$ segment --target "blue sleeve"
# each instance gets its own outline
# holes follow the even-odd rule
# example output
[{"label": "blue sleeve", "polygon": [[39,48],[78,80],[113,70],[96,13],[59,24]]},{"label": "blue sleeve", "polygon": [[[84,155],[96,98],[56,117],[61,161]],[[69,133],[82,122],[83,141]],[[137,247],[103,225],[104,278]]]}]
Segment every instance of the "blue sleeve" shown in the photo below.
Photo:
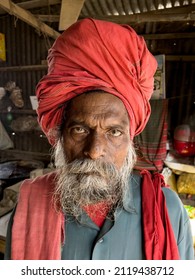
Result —
[{"label": "blue sleeve", "polygon": [[179,197],[175,192],[168,188],[163,188],[163,190],[165,197],[169,215],[170,219],[174,232],[178,247],[180,255],[181,260],[194,260],[194,253],[193,240],[190,221],[186,210],[182,202]]}]

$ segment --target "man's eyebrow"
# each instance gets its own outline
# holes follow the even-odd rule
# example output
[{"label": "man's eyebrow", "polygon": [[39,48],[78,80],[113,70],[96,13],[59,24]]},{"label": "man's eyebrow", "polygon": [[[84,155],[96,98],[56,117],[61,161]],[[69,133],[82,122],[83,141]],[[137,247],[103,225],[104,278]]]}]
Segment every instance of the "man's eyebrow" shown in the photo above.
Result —
[{"label": "man's eyebrow", "polygon": [[111,124],[106,127],[111,128],[115,128],[124,129],[125,125],[126,124],[122,125],[124,124]]},{"label": "man's eyebrow", "polygon": [[115,129],[123,131],[127,130],[126,129],[126,125],[118,124],[113,124],[106,126],[106,129],[112,130]]},{"label": "man's eyebrow", "polygon": [[111,122],[109,126],[109,123],[108,126],[113,127],[123,128],[127,125],[129,125],[129,122],[125,120],[118,120],[118,121],[115,119],[112,124]]},{"label": "man's eyebrow", "polygon": [[77,125],[81,125],[87,128],[88,127],[85,122],[81,121],[76,121],[75,120],[71,121],[70,123],[68,123],[67,127],[71,127]]},{"label": "man's eyebrow", "polygon": [[[124,130],[124,129],[127,124],[127,122],[122,122],[122,124],[120,123],[115,123],[106,125],[104,126],[108,129],[119,129]],[[74,121],[76,120],[72,121],[66,126],[69,128],[73,126],[80,125],[88,129],[90,129],[90,125],[89,127],[85,122],[81,121]]]}]

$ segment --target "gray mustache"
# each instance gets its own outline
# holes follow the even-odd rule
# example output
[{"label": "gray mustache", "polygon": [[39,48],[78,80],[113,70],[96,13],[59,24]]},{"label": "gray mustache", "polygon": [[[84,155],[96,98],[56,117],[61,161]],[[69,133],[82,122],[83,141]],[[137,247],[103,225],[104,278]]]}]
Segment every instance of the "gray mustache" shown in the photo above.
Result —
[{"label": "gray mustache", "polygon": [[77,159],[70,163],[68,163],[67,168],[68,173],[73,174],[81,174],[92,175],[103,175],[101,176],[110,175],[118,175],[119,172],[113,164],[109,163],[103,162],[99,160],[96,161],[88,159]]}]

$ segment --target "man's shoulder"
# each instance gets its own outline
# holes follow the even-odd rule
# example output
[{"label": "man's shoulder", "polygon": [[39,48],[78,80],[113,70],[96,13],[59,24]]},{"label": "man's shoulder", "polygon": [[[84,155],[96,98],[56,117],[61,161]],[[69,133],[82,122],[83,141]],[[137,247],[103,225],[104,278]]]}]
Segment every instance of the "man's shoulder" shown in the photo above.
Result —
[{"label": "man's shoulder", "polygon": [[34,178],[25,179],[21,184],[20,191],[23,190],[28,191],[26,190],[31,189],[40,188],[41,189],[50,187],[54,185],[55,184],[56,172],[57,171],[51,171],[43,175],[38,176]]},{"label": "man's shoulder", "polygon": [[142,177],[140,173],[140,172],[135,170],[135,171],[132,172],[130,178],[130,182],[133,187],[140,187],[141,185]]},{"label": "man's shoulder", "polygon": [[[174,204],[174,207],[175,209],[183,211],[183,205],[180,198],[179,198],[178,194],[169,187],[165,186],[162,186],[161,189],[164,195],[168,208],[172,208]],[[133,189],[137,189],[137,191],[141,194],[140,190],[142,186],[142,173],[141,175],[139,171],[133,171],[130,178],[130,183]]]},{"label": "man's shoulder", "polygon": [[177,193],[174,191],[169,187],[163,187],[162,190],[165,197],[166,203],[168,208],[169,208],[173,211],[177,212],[177,214],[179,214],[178,210],[179,211],[183,212],[184,207],[182,202]]}]

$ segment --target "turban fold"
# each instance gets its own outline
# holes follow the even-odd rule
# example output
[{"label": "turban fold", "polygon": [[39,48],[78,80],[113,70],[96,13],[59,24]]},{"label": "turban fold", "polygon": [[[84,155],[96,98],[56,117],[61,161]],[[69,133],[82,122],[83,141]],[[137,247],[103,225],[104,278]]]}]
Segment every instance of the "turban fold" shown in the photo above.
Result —
[{"label": "turban fold", "polygon": [[61,124],[66,102],[79,94],[92,90],[102,90],[112,94],[121,99],[125,106],[130,118],[130,134],[132,139],[144,129],[150,115],[151,110],[149,100],[153,91],[153,77],[157,67],[157,63],[155,58],[149,51],[143,38],[137,35],[135,31],[128,25],[121,25],[114,23],[88,18],[77,22],[70,27],[61,34],[54,43],[48,53],[48,74],[43,77],[39,82],[36,89],[36,93],[38,100],[38,107],[37,111],[39,124],[46,135],[50,143],[54,144],[55,140],[50,135],[50,130]]}]

